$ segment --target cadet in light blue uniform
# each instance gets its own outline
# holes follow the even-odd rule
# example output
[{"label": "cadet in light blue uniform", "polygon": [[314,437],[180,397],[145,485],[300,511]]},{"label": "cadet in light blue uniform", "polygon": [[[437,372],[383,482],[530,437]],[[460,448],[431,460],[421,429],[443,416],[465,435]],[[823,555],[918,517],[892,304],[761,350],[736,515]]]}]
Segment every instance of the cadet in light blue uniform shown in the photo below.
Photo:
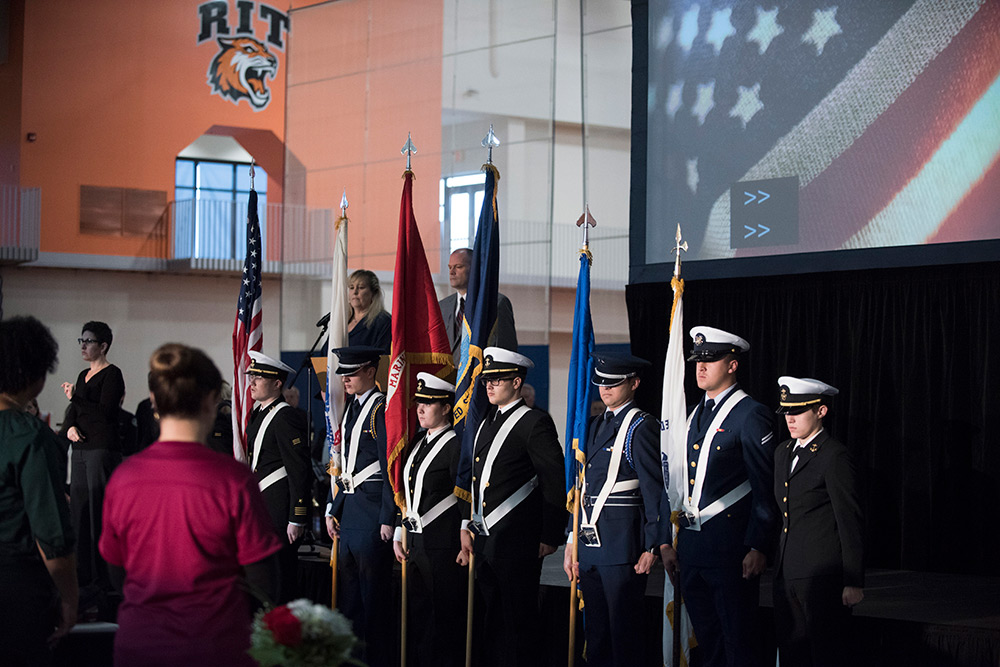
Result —
[{"label": "cadet in light blue uniform", "polygon": [[773,417],[768,409],[742,392],[735,380],[740,356],[750,350],[746,340],[722,330],[704,326],[691,329],[694,347],[688,361],[696,361],[697,384],[706,393],[688,419],[686,469],[688,473],[676,553],[666,548],[663,558],[669,574],[676,575],[679,562],[681,589],[706,667],[728,667],[760,664],[755,653],[754,633],[759,597],[759,576],[767,566],[767,554],[773,549],[779,522],[772,489],[775,441]]},{"label": "cadet in light blue uniform", "polygon": [[[627,667],[646,663],[643,654],[643,600],[648,572],[659,557],[660,546],[668,543],[668,518],[658,516],[664,488],[659,449],[659,423],[653,416],[638,409],[634,402],[634,394],[640,382],[639,372],[650,363],[634,356],[596,354],[592,383],[598,386],[605,409],[604,414],[590,422],[586,448],[585,489],[582,497],[577,568],[586,611],[587,664],[591,667]],[[572,580],[573,550],[570,544],[564,554],[564,570]]]}]

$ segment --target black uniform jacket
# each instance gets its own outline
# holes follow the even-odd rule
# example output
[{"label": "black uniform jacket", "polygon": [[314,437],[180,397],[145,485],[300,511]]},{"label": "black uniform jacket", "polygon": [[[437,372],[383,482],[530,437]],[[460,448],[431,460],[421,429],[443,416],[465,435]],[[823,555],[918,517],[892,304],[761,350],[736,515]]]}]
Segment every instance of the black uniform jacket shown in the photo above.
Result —
[{"label": "black uniform jacket", "polygon": [[373,390],[366,398],[366,403],[375,401],[362,429],[358,443],[347,441],[352,437],[353,423],[345,424],[343,439],[345,444],[343,464],[346,469],[350,449],[358,447],[354,473],[358,473],[377,460],[380,469],[368,481],[357,486],[354,494],[345,493],[341,487],[332,501],[331,515],[338,518],[342,529],[353,530],[377,531],[380,525],[393,525],[396,513],[392,488],[387,473],[387,461],[385,415],[385,396]]},{"label": "black uniform jacket", "polygon": [[498,411],[494,405],[487,412],[475,443],[473,466],[474,503],[479,501],[481,491],[485,491],[485,515],[537,475],[539,484],[529,496],[489,529],[489,536],[476,536],[475,551],[491,558],[537,558],[540,543],[556,546],[563,543],[567,515],[563,457],[554,423],[546,412],[533,408],[519,420],[508,436],[494,462],[488,488],[481,489],[481,477],[487,456],[499,429],[523,401],[523,399],[493,420]]},{"label": "black uniform jacket", "polygon": [[[285,467],[287,476],[266,488],[262,494],[273,523],[279,531],[283,533],[288,522],[303,524],[307,523],[310,494],[311,471],[305,421],[300,411],[285,407],[276,413],[263,436],[261,447],[253,473],[258,483],[276,470]],[[254,448],[259,430],[266,416],[280,405],[288,405],[280,400],[276,400],[265,407],[259,407],[254,410],[246,433],[251,465],[254,459]]]},{"label": "black uniform jacket", "polygon": [[[587,547],[581,544],[578,552],[582,564],[609,565],[636,563],[641,553],[668,543],[667,531],[669,516],[661,520],[659,509],[664,489],[659,447],[659,422],[648,413],[639,412],[632,424],[632,435],[625,443],[616,482],[639,480],[639,489],[612,494],[599,517],[597,526],[601,547]],[[621,409],[601,432],[601,437],[597,435],[603,419],[599,417],[591,421],[588,432],[585,480],[587,488],[582,500],[588,515],[592,520],[593,505],[606,482],[614,442],[633,403]],[[614,506],[623,499],[633,502],[633,506]]]},{"label": "black uniform jacket", "polygon": [[[423,474],[423,489],[417,511],[423,516],[440,502],[453,495],[454,484],[457,474],[461,441],[459,437],[453,437],[429,463]],[[462,519],[469,517],[469,504],[460,499],[430,524],[424,525],[420,535],[409,534],[410,544],[418,544],[425,549],[447,549],[457,554],[460,547],[460,529]],[[428,441],[425,431],[420,433],[411,441],[404,458],[404,479],[410,491],[410,498],[414,497],[420,470],[430,452],[444,435],[455,432],[450,427],[438,432]],[[411,470],[405,467],[412,453],[413,459]]]},{"label": "black uniform jacket", "polygon": [[[771,489],[774,477],[774,420],[771,411],[748,396],[736,405],[718,427],[711,444],[699,510],[703,508],[749,480],[751,492],[713,518],[703,523],[700,531],[682,528],[678,538],[678,555],[683,563],[708,567],[724,567],[742,559],[751,548],[769,555],[773,553],[779,520]],[[706,420],[701,431],[696,428],[698,417],[696,413],[688,432],[688,457],[685,468],[690,474],[685,487],[692,490],[701,448],[705,443],[711,420]],[[738,386],[724,397],[722,403],[714,407],[713,415],[733,398]]]},{"label": "black uniform jacket", "polygon": [[825,575],[842,575],[844,586],[864,587],[863,554],[863,518],[857,490],[855,466],[847,448],[823,430],[801,451],[794,471],[789,475],[789,470],[795,438],[782,443],[775,452],[775,476],[774,493],[782,514],[783,527],[780,537],[778,568],[786,579],[804,578]]}]

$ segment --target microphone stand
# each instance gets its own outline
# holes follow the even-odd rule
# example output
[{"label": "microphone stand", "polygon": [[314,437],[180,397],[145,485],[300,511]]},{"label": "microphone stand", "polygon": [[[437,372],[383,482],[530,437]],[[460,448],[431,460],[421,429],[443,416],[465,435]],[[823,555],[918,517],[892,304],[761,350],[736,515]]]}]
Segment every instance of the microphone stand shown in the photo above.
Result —
[{"label": "microphone stand", "polygon": [[307,415],[307,436],[308,448],[312,449],[314,436],[313,431],[313,397],[312,384],[314,372],[312,366],[311,359],[323,339],[327,334],[329,318],[317,326],[321,327],[320,332],[309,351],[307,352],[300,365],[288,383],[289,387],[293,385],[303,367],[307,369],[307,407],[306,411]]}]

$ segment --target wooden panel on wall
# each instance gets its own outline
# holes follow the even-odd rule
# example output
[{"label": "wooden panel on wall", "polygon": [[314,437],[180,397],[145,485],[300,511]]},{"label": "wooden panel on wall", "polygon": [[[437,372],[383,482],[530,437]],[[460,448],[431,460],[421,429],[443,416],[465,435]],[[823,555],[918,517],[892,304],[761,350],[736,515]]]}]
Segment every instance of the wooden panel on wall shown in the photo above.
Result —
[{"label": "wooden panel on wall", "polygon": [[128,235],[150,236],[154,234],[163,235],[165,228],[158,225],[167,208],[167,195],[166,191],[130,189],[124,189],[124,216],[122,230],[123,234]]},{"label": "wooden panel on wall", "polygon": [[113,188],[82,185],[80,189],[80,233],[110,234],[120,235],[122,229],[123,195],[122,188]]},{"label": "wooden panel on wall", "polygon": [[83,185],[80,191],[80,233],[140,236],[148,236],[157,232],[158,224],[167,209],[167,193],[164,191],[92,186]]}]

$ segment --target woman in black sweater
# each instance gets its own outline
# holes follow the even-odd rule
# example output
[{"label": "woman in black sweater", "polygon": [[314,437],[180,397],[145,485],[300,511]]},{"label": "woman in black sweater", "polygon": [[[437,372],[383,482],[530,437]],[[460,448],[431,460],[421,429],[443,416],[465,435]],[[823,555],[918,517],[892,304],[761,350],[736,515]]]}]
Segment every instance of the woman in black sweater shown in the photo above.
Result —
[{"label": "woman in black sweater", "polygon": [[113,339],[111,328],[103,322],[90,321],[84,324],[79,342],[83,360],[89,362],[89,368],[81,372],[75,385],[67,382],[61,386],[70,402],[63,428],[73,447],[70,492],[70,505],[72,522],[78,543],[78,573],[80,586],[107,590],[111,588],[106,566],[98,551],[98,542],[101,532],[104,491],[113,470],[122,459],[118,434],[118,415],[125,391],[123,376],[119,368],[109,362],[106,356]]}]

